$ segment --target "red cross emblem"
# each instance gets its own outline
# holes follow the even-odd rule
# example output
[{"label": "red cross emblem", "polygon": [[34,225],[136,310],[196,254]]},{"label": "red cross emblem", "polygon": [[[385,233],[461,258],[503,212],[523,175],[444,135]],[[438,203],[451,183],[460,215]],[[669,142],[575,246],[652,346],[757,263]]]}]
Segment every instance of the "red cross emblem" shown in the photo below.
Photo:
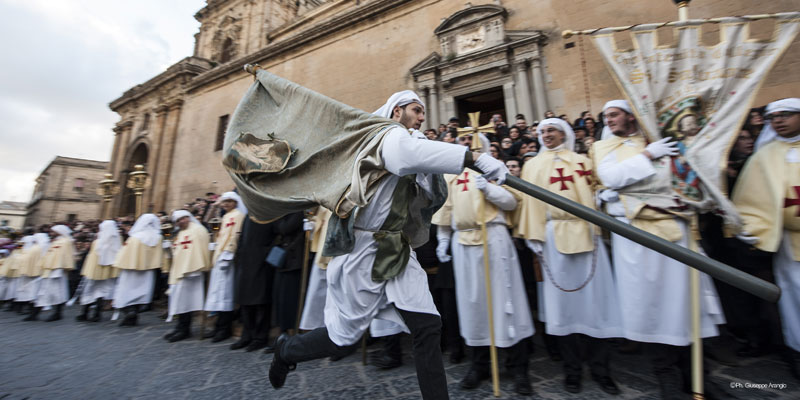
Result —
[{"label": "red cross emblem", "polygon": [[467,184],[467,183],[471,182],[468,179],[468,172],[464,172],[464,175],[465,179],[457,179],[457,186],[458,184],[462,184],[464,185],[462,191],[468,191]]},{"label": "red cross emblem", "polygon": [[229,223],[225,224],[226,229],[227,227],[235,225],[235,218],[231,218]]},{"label": "red cross emblem", "polygon": [[587,183],[591,185],[591,174],[592,170],[591,169],[587,170],[585,167],[584,163],[578,163],[578,164],[581,168],[581,170],[575,170],[575,171],[579,176],[580,177],[586,177]]},{"label": "red cross emblem", "polygon": [[[795,186],[791,187],[793,188],[795,192],[798,197],[796,198],[785,198],[784,201],[784,208],[787,208],[792,206],[796,206],[800,206],[800,190],[800,186]],[[796,216],[800,217],[800,207],[798,207],[797,211]]]},{"label": "red cross emblem", "polygon": [[188,235],[186,235],[183,242],[178,243],[182,245],[183,245],[183,249],[188,249],[188,248],[187,244],[191,244],[192,242],[189,240]]},{"label": "red cross emblem", "polygon": [[572,175],[571,175],[564,177],[563,174],[563,168],[556,168],[556,172],[557,171],[559,176],[557,177],[550,177],[550,182],[551,184],[559,182],[561,183],[560,191],[568,190],[568,188],[565,183],[567,181],[573,182],[574,184],[574,179]]}]

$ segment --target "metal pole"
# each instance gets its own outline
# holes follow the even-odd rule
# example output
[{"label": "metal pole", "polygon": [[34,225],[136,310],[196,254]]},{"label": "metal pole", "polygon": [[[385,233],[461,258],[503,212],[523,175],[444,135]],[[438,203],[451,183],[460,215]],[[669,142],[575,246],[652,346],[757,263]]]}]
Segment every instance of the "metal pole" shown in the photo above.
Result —
[{"label": "metal pole", "polygon": [[580,218],[683,263],[722,281],[765,300],[776,303],[780,296],[780,290],[776,285],[709,258],[617,220],[601,212],[594,210],[546,190],[507,173],[505,184],[544,202],[568,212]]}]

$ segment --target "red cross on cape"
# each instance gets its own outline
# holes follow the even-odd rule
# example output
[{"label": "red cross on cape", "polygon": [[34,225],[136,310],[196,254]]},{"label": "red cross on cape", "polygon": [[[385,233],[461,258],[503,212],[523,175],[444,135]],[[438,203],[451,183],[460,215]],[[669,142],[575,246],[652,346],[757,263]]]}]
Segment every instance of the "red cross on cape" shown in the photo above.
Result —
[{"label": "red cross on cape", "polygon": [[563,173],[564,168],[555,168],[558,173],[558,177],[550,177],[550,184],[561,182],[560,191],[569,190],[565,183],[567,180],[574,183],[574,179],[572,175],[564,176]]},{"label": "red cross on cape", "polygon": [[582,168],[579,170],[575,169],[575,171],[579,176],[580,177],[586,177],[587,183],[591,185],[591,176],[592,170],[590,169],[587,170],[583,162],[577,164]]},{"label": "red cross on cape", "polygon": [[468,191],[467,184],[468,183],[470,182],[468,178],[468,171],[465,171],[464,174],[464,178],[466,179],[457,179],[456,184],[458,185],[462,184],[464,185],[462,189],[462,191]]},{"label": "red cross on cape", "polygon": [[188,249],[188,247],[187,245],[192,243],[193,242],[189,240],[189,236],[185,234],[184,241],[180,242],[179,244],[183,245],[183,249]]}]

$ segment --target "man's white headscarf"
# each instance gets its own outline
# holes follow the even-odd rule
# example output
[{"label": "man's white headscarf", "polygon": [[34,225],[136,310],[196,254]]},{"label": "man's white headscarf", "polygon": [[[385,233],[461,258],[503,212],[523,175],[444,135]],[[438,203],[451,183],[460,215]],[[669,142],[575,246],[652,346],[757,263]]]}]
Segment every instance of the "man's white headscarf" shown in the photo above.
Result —
[{"label": "man's white headscarf", "polygon": [[178,220],[184,217],[189,217],[192,223],[195,223],[200,224],[198,220],[188,211],[186,210],[180,209],[174,211],[171,217],[173,223],[177,223]]},{"label": "man's white headscarf", "polygon": [[37,233],[32,237],[34,237],[36,244],[41,247],[40,248],[41,254],[44,255],[47,251],[49,249],[50,241],[50,236],[46,233]]},{"label": "man's white headscarf", "polygon": [[[778,135],[774,128],[772,127],[771,122],[767,119],[761,132],[755,144],[755,151],[774,140],[789,142],[794,142],[800,140],[800,135],[792,138],[784,138]],[[800,98],[787,98],[767,104],[765,116],[777,112],[800,112]]]},{"label": "man's white headscarf", "polygon": [[238,194],[234,192],[226,192],[221,195],[218,200],[220,203],[224,200],[232,200],[237,203],[236,207],[241,213],[246,215],[248,212],[246,207]]},{"label": "man's white headscarf", "polygon": [[134,237],[147,246],[155,246],[162,240],[161,231],[161,224],[159,218],[154,214],[148,214],[150,213],[141,215],[139,218],[134,224],[129,232],[129,236]]},{"label": "man's white headscarf", "polygon": [[96,242],[96,251],[98,255],[98,261],[99,265],[112,265],[118,252],[122,246],[121,237],[118,227],[115,221],[111,220],[107,220],[102,222],[99,226]]},{"label": "man's white headscarf", "polygon": [[28,235],[21,238],[21,242],[23,243],[23,250],[28,248],[34,245],[36,242],[34,235]]},{"label": "man's white headscarf", "polygon": [[556,150],[558,148],[551,149],[544,145],[542,138],[542,132],[545,126],[552,126],[559,130],[565,134],[563,145],[570,151],[574,151],[575,141],[575,135],[570,125],[562,119],[558,118],[549,118],[540,122],[536,129],[538,137],[538,141],[541,149],[552,150]]},{"label": "man's white headscarf", "polygon": [[425,108],[425,104],[414,91],[409,90],[405,90],[393,94],[384,105],[374,112],[372,113],[389,119],[392,119],[392,113],[395,107],[402,107],[412,103],[417,103],[421,105]]},{"label": "man's white headscarf", "polygon": [[629,104],[626,100],[617,99],[619,100],[612,100],[606,103],[603,108],[603,121],[604,125],[601,136],[601,140],[607,139],[615,136],[608,126],[608,122],[605,116],[605,112],[610,108],[618,108],[630,114],[634,114]]},{"label": "man's white headscarf", "polygon": [[50,228],[59,235],[67,238],[71,240],[72,240],[72,230],[68,227],[65,225],[56,225]]}]

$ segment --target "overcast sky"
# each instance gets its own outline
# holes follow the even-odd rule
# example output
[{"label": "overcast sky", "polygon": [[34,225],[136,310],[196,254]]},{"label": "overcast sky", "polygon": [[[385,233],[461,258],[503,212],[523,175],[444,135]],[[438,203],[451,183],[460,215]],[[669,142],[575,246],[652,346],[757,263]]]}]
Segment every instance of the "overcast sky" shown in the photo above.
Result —
[{"label": "overcast sky", "polygon": [[122,95],[124,91],[151,78],[181,59],[192,54],[194,46],[194,35],[200,28],[193,15],[205,5],[205,0],[0,0],[0,200],[28,202],[31,196],[35,178],[56,155],[109,161],[113,141],[112,127],[120,118],[108,108],[108,103]]}]

